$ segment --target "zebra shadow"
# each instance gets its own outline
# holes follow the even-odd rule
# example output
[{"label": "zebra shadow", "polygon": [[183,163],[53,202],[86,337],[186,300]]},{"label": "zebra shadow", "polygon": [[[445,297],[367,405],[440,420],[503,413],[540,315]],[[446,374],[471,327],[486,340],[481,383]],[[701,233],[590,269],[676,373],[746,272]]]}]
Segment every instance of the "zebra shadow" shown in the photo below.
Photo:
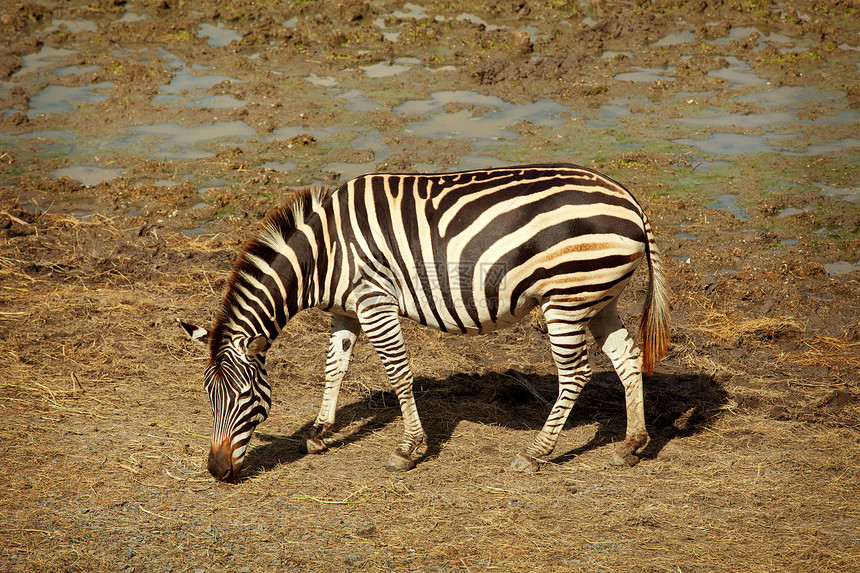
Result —
[{"label": "zebra shadow", "polygon": [[[414,383],[416,400],[428,441],[418,463],[437,457],[453,435],[459,422],[465,421],[529,431],[520,448],[524,449],[544,423],[557,394],[556,376],[529,374],[511,370],[505,373],[468,374],[458,373],[443,379],[420,377]],[[728,393],[712,376],[694,374],[657,374],[645,377],[644,389],[645,413],[650,440],[638,456],[643,459],[655,459],[670,440],[700,432],[711,425],[728,404]],[[564,463],[586,452],[624,439],[626,430],[626,411],[623,387],[614,371],[595,372],[574,406],[565,428],[597,424],[596,433],[585,443],[562,453],[557,449],[550,463]],[[364,399],[339,407],[329,443],[330,447],[341,447],[360,441],[365,437],[401,420],[397,398],[392,391],[375,390],[367,393]],[[311,420],[290,436],[258,432],[258,438],[267,443],[250,450],[243,476],[248,477],[297,461],[307,455],[300,450],[301,439],[312,425]],[[357,422],[357,427],[345,430]]]},{"label": "zebra shadow", "polygon": [[[401,416],[397,398],[393,392],[385,391],[372,391],[364,400],[338,407],[335,424],[325,439],[329,449],[345,446],[359,441],[366,436],[382,429],[394,422],[399,422]],[[252,448],[248,453],[245,465],[242,472],[242,478],[247,478],[275,468],[283,464],[291,464],[309,455],[301,449],[302,439],[310,430],[313,425],[313,418],[291,435],[282,435],[256,431],[255,436],[266,444]],[[346,434],[342,433],[344,426],[360,419],[359,426]]]},{"label": "zebra shadow", "polygon": [[[442,381],[416,380],[416,388],[423,382],[434,391],[416,395],[429,443],[423,459],[435,457],[452,436],[458,421],[465,420],[490,425],[496,425],[529,432],[518,449],[526,449],[535,433],[542,428],[558,392],[557,378],[553,375],[538,376],[511,370],[505,373],[490,373],[482,375],[456,374]],[[705,374],[658,374],[644,377],[644,409],[650,439],[638,456],[643,459],[655,459],[663,448],[673,439],[697,433],[708,427],[720,416],[728,402],[728,394],[719,382]],[[626,432],[626,407],[623,386],[613,370],[595,373],[580,395],[569,416],[565,429],[597,424],[597,429],[587,442],[564,452],[560,446],[548,460],[552,463],[564,463],[584,453],[608,444],[624,441]]]}]

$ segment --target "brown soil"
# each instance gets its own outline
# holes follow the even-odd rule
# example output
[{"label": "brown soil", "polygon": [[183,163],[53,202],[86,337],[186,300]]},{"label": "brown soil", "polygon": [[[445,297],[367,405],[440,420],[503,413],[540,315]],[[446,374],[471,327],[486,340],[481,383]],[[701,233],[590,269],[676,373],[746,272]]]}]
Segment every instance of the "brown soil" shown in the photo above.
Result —
[{"label": "brown soil", "polygon": [[[856,204],[800,193],[789,196],[761,193],[755,169],[740,168],[729,186],[747,202],[748,221],[666,188],[694,171],[688,158],[652,149],[591,160],[640,196],[658,232],[674,294],[672,350],[646,383],[646,412],[651,439],[634,469],[612,468],[607,461],[625,429],[622,387],[602,354],[591,353],[596,375],[576,405],[553,458],[534,476],[507,472],[507,463],[543,423],[555,391],[550,351],[537,314],[508,331],[458,338],[404,323],[417,378],[417,402],[430,439],[417,469],[393,476],[382,469],[401,431],[399,409],[372,348],[360,340],[347,378],[329,451],[316,457],[299,454],[298,439],[315,417],[321,395],[328,318],[311,310],[292,321],[268,357],[276,397],[270,418],[259,428],[241,484],[217,484],[204,468],[211,415],[201,384],[206,355],[175,326],[176,317],[208,326],[239,247],[262,215],[301,182],[338,180],[329,163],[371,161],[375,152],[302,135],[280,142],[227,146],[208,159],[164,161],[128,156],[120,149],[99,152],[100,165],[122,164],[124,176],[92,187],[50,174],[86,154],[44,154],[25,139],[0,150],[0,446],[5,462],[0,469],[0,567],[5,571],[853,571],[860,560],[860,333],[859,272],[829,277],[822,263],[860,260]],[[440,75],[418,69],[373,96],[389,106],[441,89],[470,89],[520,103],[546,97],[583,109],[598,107],[619,90],[611,75],[635,67],[676,65],[680,48],[646,49],[684,18],[700,41],[745,26],[813,41],[823,62],[776,57],[754,38],[730,46],[780,86],[835,85],[856,108],[856,56],[839,45],[856,41],[856,2],[785,2],[782,17],[772,7],[750,2],[546,3],[519,1],[428,4],[428,12],[448,19],[386,21],[402,32],[397,43],[385,40],[372,19],[404,8],[397,2],[340,1],[195,3],[195,10],[166,0],[126,6],[122,1],[15,3],[0,9],[0,75],[9,77],[41,45],[78,50],[64,65],[99,65],[98,70],[64,80],[82,85],[111,81],[107,99],[74,112],[27,117],[29,102],[45,82],[17,82],[5,92],[2,133],[13,135],[63,128],[96,138],[158,121],[196,122],[243,120],[262,135],[302,118],[317,126],[338,125],[345,111],[253,67],[244,55],[255,54],[292,77],[334,76],[346,85],[355,67],[425,52],[457,70]],[[211,89],[254,102],[240,109],[163,108],[148,101],[171,78],[166,57],[131,63],[110,54],[130,36],[243,80]],[[432,162],[445,169],[468,151],[468,144],[404,134],[405,117],[382,110],[361,114],[395,150],[385,163],[393,170]],[[786,181],[801,181],[814,171],[856,188],[856,150],[784,162]],[[722,64],[704,52],[686,61],[671,85],[651,83],[649,95],[716,89],[706,72]],[[526,123],[517,126],[519,156],[538,161],[560,159],[547,133]],[[148,15],[142,22],[39,33],[55,18],[112,22],[128,10]],[[243,37],[229,46],[214,47],[193,35],[203,22],[225,24]],[[462,10],[499,25],[538,27],[538,39],[455,20]],[[623,317],[636,324],[645,280],[639,275],[622,300]],[[793,220],[797,243],[779,246],[787,231],[779,212],[815,201],[816,207]],[[293,173],[268,172],[253,165],[284,157],[298,165]],[[196,175],[169,188],[152,183],[178,172]],[[632,61],[599,58],[603,50],[634,51]],[[217,177],[228,183],[201,194],[196,189]],[[595,26],[580,25],[585,5]],[[295,15],[296,27],[279,26]]]}]

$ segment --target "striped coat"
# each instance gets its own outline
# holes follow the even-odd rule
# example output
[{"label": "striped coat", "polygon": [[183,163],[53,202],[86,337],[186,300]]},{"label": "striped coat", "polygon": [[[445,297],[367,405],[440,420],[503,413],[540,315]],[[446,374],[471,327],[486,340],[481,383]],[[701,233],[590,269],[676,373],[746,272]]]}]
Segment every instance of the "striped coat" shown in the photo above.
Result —
[{"label": "striped coat", "polygon": [[[559,395],[546,423],[530,447],[516,456],[510,467],[530,471],[553,449],[572,405],[589,375],[585,338],[587,326],[612,361],[627,391],[628,434],[613,458],[614,463],[636,463],[635,451],[647,441],[642,404],[642,370],[650,372],[668,345],[668,298],[657,248],[648,219],[626,188],[596,171],[573,165],[530,165],[445,174],[372,174],[359,177],[334,190],[304,190],[267,217],[258,233],[239,255],[209,341],[211,360],[206,379],[216,421],[209,470],[221,479],[236,479],[252,429],[269,412],[270,390],[264,367],[265,351],[294,314],[314,305],[332,313],[332,330],[326,369],[326,388],[320,413],[303,446],[312,453],[326,449],[321,436],[333,425],[338,392],[358,333],[363,330],[378,353],[400,401],[405,427],[404,437],[389,460],[388,469],[401,470],[414,466],[413,451],[425,438],[412,393],[412,375],[399,321],[401,315],[452,334],[486,332],[513,324],[538,305],[545,315],[553,356],[559,371]],[[641,354],[617,316],[617,297],[643,260],[651,276],[641,324]]]}]

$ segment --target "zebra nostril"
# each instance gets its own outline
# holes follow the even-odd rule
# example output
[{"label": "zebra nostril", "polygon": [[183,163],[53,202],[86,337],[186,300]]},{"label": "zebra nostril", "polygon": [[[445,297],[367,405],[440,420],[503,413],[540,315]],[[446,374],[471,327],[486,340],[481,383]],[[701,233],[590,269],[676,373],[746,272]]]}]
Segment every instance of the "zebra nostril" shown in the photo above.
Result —
[{"label": "zebra nostril", "polygon": [[210,449],[207,467],[211,475],[216,479],[220,481],[224,481],[233,482],[237,481],[237,473],[232,466],[231,452],[222,448]]}]

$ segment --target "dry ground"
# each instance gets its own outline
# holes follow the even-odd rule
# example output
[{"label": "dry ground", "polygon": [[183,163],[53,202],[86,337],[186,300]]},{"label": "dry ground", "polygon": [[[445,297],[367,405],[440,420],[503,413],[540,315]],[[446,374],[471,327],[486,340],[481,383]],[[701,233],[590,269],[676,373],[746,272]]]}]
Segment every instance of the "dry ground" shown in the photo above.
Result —
[{"label": "dry ground", "polygon": [[[671,262],[670,274],[677,296],[672,353],[646,385],[646,408],[652,438],[638,467],[620,470],[607,464],[614,442],[623,436],[623,394],[603,358],[592,356],[598,373],[577,405],[554,458],[535,476],[508,473],[506,463],[542,423],[554,394],[547,344],[536,317],[513,329],[479,337],[454,337],[411,326],[406,330],[418,376],[418,404],[431,437],[425,458],[413,472],[389,476],[382,467],[401,430],[398,407],[369,344],[358,344],[330,452],[316,457],[298,454],[298,437],[313,417],[320,397],[327,319],[312,310],[291,323],[269,358],[276,392],[271,418],[259,428],[244,481],[236,487],[214,482],[204,469],[210,413],[201,382],[204,355],[172,322],[177,317],[208,322],[233,259],[233,247],[218,239],[194,242],[177,233],[128,226],[125,221],[97,217],[88,223],[48,213],[36,217],[6,198],[3,203],[2,300],[2,451],[3,567],[7,570],[90,570],[490,571],[649,570],[715,571],[852,570],[858,560],[858,341],[814,335],[800,320],[754,319],[731,309],[732,298],[698,287],[682,263]],[[857,282],[783,275],[787,291],[854,289]]]}]

